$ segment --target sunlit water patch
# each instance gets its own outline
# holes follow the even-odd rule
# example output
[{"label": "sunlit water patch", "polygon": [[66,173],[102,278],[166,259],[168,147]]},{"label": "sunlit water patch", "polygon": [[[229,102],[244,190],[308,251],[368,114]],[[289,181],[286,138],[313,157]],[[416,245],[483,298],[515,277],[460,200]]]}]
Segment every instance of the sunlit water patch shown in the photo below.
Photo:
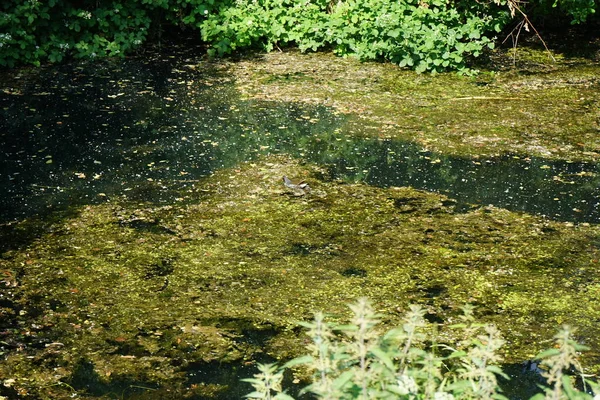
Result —
[{"label": "sunlit water patch", "polygon": [[0,97],[1,118],[0,217],[6,221],[69,206],[107,201],[120,198],[165,204],[186,201],[194,183],[218,169],[231,167],[262,155],[284,153],[329,167],[333,178],[356,180],[379,186],[407,186],[444,193],[466,208],[471,204],[488,204],[569,221],[598,222],[598,166],[594,164],[550,161],[536,158],[506,156],[493,159],[463,159],[431,153],[411,143],[370,138],[353,117],[340,115],[324,107],[240,99],[225,72],[196,69],[194,63],[166,58],[149,64],[133,60],[89,66],[66,66],[41,72],[40,76],[16,87],[6,86]]}]

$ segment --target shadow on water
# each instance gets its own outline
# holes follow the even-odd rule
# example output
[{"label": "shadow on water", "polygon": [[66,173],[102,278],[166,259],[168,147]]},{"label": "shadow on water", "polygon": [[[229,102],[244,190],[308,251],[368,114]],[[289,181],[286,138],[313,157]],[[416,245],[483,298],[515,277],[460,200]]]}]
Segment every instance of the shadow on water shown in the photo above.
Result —
[{"label": "shadow on water", "polygon": [[227,82],[214,88],[213,83],[203,81],[203,73],[190,70],[183,72],[172,65],[142,64],[132,61],[115,65],[105,63],[93,68],[63,66],[43,73],[39,78],[20,89],[7,89],[0,97],[2,113],[0,140],[3,155],[0,161],[1,176],[0,219],[5,222],[79,205],[109,201],[114,197],[160,203],[171,203],[185,196],[185,192],[199,179],[217,169],[229,167],[262,154],[287,152],[296,146],[299,136],[315,138],[320,131],[327,132],[338,126],[343,119],[329,113],[324,108],[306,109],[296,105],[241,102]]},{"label": "shadow on water", "polygon": [[140,382],[127,377],[122,377],[111,379],[108,383],[99,376],[94,367],[94,364],[82,358],[75,364],[69,384],[73,389],[83,391],[93,396],[103,396],[107,398],[130,398],[142,393],[151,393],[158,388],[145,382]]},{"label": "shadow on water", "polygon": [[64,66],[42,72],[40,77],[17,89],[7,88],[0,97],[2,157],[0,161],[0,220],[7,222],[74,206],[108,201],[115,198],[168,204],[187,199],[186,191],[199,179],[217,169],[230,167],[266,154],[286,153],[329,167],[334,178],[360,181],[379,186],[407,186],[444,193],[467,208],[472,204],[493,205],[567,221],[598,222],[598,165],[508,156],[491,159],[466,159],[431,153],[412,143],[371,138],[349,134],[357,125],[351,117],[339,115],[326,108],[290,104],[240,100],[229,80],[215,72],[211,74],[168,59],[150,64],[133,60],[115,63],[107,62],[93,66]]},{"label": "shadow on water", "polygon": [[[210,394],[195,394],[189,391],[166,390],[155,384],[125,376],[117,377],[107,380],[100,377],[92,363],[82,358],[76,365],[68,385],[75,390],[83,392],[93,396],[111,399],[135,399],[156,400],[182,398],[193,400],[201,400],[205,399],[218,400],[241,399],[253,390],[250,384],[241,382],[241,379],[252,378],[257,370],[256,364],[223,363],[218,361],[202,363],[191,363],[185,368],[186,380],[186,386],[201,387]],[[292,383],[293,378],[291,373],[285,373],[283,382],[283,386],[291,389],[286,392],[297,399],[311,399],[310,395],[301,395],[296,385]],[[264,363],[272,363],[277,361],[267,357],[257,361]]]},{"label": "shadow on water", "polygon": [[[257,363],[274,363],[278,360],[264,354],[254,354],[251,361],[246,362],[204,361],[183,362],[181,366],[181,383],[185,383],[179,388],[163,387],[146,379],[142,376],[136,376],[133,371],[131,375],[121,376],[112,376],[108,379],[99,375],[93,363],[83,358],[75,363],[70,379],[65,383],[75,390],[86,393],[92,396],[115,399],[167,399],[184,398],[192,400],[200,400],[205,399],[218,400],[241,399],[252,390],[252,386],[248,383],[240,381],[246,378],[252,378],[257,372]],[[238,333],[239,345],[263,346],[278,333],[277,328],[257,329],[252,327],[250,321],[235,319],[207,320],[203,322],[230,327]],[[311,395],[301,395],[299,386],[293,383],[294,378],[289,371],[284,374],[283,386],[290,395],[297,399],[312,399]],[[182,363],[182,360],[177,360],[176,363]],[[132,354],[129,350],[125,354]]]},{"label": "shadow on water", "polygon": [[491,159],[470,159],[445,156],[425,151],[414,144],[391,141],[364,141],[356,143],[355,152],[363,155],[352,162],[350,157],[337,159],[331,167],[337,176],[346,176],[378,186],[406,186],[443,193],[456,200],[466,210],[472,205],[493,205],[511,210],[543,215],[553,219],[577,222],[599,222],[598,203],[599,189],[598,168],[596,164],[544,160],[540,158],[508,155]]}]

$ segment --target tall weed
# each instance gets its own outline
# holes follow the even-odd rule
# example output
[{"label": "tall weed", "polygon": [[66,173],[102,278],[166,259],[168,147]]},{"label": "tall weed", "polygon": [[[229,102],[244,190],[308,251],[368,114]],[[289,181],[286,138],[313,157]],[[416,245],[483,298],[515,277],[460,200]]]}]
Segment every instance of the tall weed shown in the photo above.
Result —
[{"label": "tall weed", "polygon": [[[317,313],[313,322],[302,324],[311,340],[307,348],[308,354],[290,361],[280,368],[273,364],[259,365],[260,373],[248,380],[256,390],[246,397],[257,399],[293,399],[280,387],[284,371],[288,369],[303,368],[312,376],[310,384],[303,389],[302,393],[309,393],[321,400],[360,399],[430,399],[441,400],[464,399],[504,399],[498,384],[498,377],[509,378],[499,366],[502,359],[498,351],[505,342],[495,325],[476,323],[471,306],[464,307],[460,323],[452,326],[462,338],[453,346],[430,343],[431,326],[424,320],[425,310],[419,306],[411,306],[404,316],[402,325],[386,332],[380,332],[380,317],[367,299],[360,299],[350,306],[353,317],[348,325],[335,325],[327,322],[322,313]],[[573,381],[573,371],[582,371],[576,356],[584,348],[572,340],[572,330],[564,326],[555,337],[555,347],[541,353],[537,357],[543,368],[542,376],[546,379],[546,384],[540,386],[543,392],[534,396],[532,400],[549,399],[556,400],[563,399],[600,400],[600,389],[597,383],[580,373],[578,377],[584,389],[578,389]]]}]

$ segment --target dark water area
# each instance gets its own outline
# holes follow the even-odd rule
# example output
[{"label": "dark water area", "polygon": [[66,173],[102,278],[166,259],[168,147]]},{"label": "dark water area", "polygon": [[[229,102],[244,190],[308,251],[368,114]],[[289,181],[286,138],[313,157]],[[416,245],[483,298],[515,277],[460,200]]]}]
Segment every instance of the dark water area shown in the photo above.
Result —
[{"label": "dark water area", "polygon": [[547,160],[539,158],[508,155],[491,159],[449,157],[429,152],[412,143],[368,137],[355,118],[338,114],[324,107],[241,99],[224,71],[197,70],[193,61],[160,57],[154,60],[103,61],[96,64],[68,65],[40,70],[38,75],[5,83],[0,98],[0,221],[8,222],[73,206],[96,203],[118,198],[164,204],[188,200],[187,192],[193,183],[214,171],[270,154],[287,154],[328,167],[332,178],[363,182],[378,186],[409,186],[445,194],[467,209],[471,204],[491,205],[565,221],[597,223],[600,219],[598,211],[600,175],[596,164]]},{"label": "dark water area", "polygon": [[595,223],[599,221],[598,206],[600,193],[598,189],[598,166],[594,164],[553,161],[532,157],[522,157],[507,155],[492,159],[468,159],[443,156],[425,152],[414,145],[391,142],[379,149],[381,157],[372,163],[362,179],[367,183],[378,186],[406,186],[443,193],[456,200],[464,209],[474,205],[492,205],[514,211],[519,211],[546,216],[552,219],[564,221]]}]

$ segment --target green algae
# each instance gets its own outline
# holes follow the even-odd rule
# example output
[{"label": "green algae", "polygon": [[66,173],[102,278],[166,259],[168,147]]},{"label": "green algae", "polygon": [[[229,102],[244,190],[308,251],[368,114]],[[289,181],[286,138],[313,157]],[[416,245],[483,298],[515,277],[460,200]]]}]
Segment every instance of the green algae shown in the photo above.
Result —
[{"label": "green algae", "polygon": [[[369,135],[413,141],[432,151],[460,156],[486,157],[509,153],[572,160],[597,160],[600,150],[599,134],[600,128],[598,77],[600,67],[591,61],[557,56],[557,61],[540,63],[543,52],[527,48],[519,49],[521,69],[505,69],[484,73],[476,77],[458,77],[454,74],[420,75],[401,70],[392,65],[375,63],[361,63],[350,58],[341,60],[329,54],[304,55],[293,52],[266,54],[261,61],[254,59],[229,64],[236,77],[236,87],[248,97],[275,100],[296,101],[329,105],[343,112],[359,115],[362,125],[372,126]],[[509,59],[505,53],[497,53],[494,66]]]},{"label": "green algae", "polygon": [[[253,109],[222,101],[225,110],[216,122],[221,133],[196,151],[227,156],[226,168],[205,179],[189,179],[186,190],[168,189],[154,176],[127,191],[127,197],[101,193],[101,199],[43,219],[31,218],[1,226],[13,240],[2,244],[2,338],[6,349],[0,371],[10,395],[34,398],[66,398],[76,392],[80,398],[234,398],[250,390],[231,393],[240,376],[253,374],[256,361],[290,358],[302,353],[305,342],[296,322],[311,319],[314,311],[323,310],[340,322],[347,317],[346,304],[363,295],[371,298],[388,326],[396,324],[409,303],[426,305],[429,320],[440,324],[440,340],[451,342],[456,338],[443,326],[454,323],[463,303],[478,305],[478,319],[497,324],[510,342],[505,350],[508,363],[529,359],[548,344],[559,324],[579,326],[580,339],[593,349],[584,360],[589,372],[598,372],[599,231],[597,225],[562,223],[490,206],[461,207],[453,198],[404,187],[380,188],[334,180],[328,170],[288,156],[266,156],[272,143],[262,139],[295,118],[313,124],[316,141],[342,143],[335,151],[347,156],[358,145],[354,137],[408,140],[445,155],[463,156],[474,161],[507,152],[555,159],[596,161],[598,154],[598,66],[562,57],[557,65],[540,65],[540,52],[523,53],[517,66],[528,70],[503,70],[471,77],[417,75],[386,64],[362,63],[325,54],[303,55],[292,53],[272,53],[260,59],[191,66],[200,85],[180,85],[192,95],[203,88],[230,82],[246,97],[325,105],[356,117],[349,120],[342,133],[335,124],[318,125],[319,113],[291,112],[280,117],[259,115],[240,120],[232,116],[251,114]],[[170,165],[159,161],[160,144],[137,143],[128,150],[129,159],[142,159],[150,171],[164,172]],[[315,144],[303,138],[303,127],[293,127],[284,133],[298,140],[283,150],[302,158]],[[287,190],[281,181],[283,175],[308,182],[314,190],[304,197]],[[226,146],[236,124],[244,127],[242,146]],[[163,206],[151,201],[155,193],[168,191],[176,201]],[[354,178],[364,180],[368,172],[358,168]],[[273,119],[265,133],[259,120]],[[251,151],[254,161],[237,162]],[[156,103],[153,114],[167,116]],[[118,194],[124,183],[114,182]],[[71,174],[83,172],[76,164]],[[184,106],[192,110],[196,99]],[[186,121],[198,116],[186,113]]]},{"label": "green algae", "polygon": [[[223,397],[223,386],[190,383],[188,372],[203,365],[252,365],[258,358],[286,359],[302,353],[303,339],[296,322],[311,319],[313,311],[326,310],[335,321],[348,317],[346,304],[361,296],[370,297],[389,325],[396,323],[410,302],[426,305],[431,319],[444,325],[453,323],[465,303],[477,304],[481,320],[496,323],[508,339],[506,358],[515,362],[532,357],[552,336],[558,324],[576,325],[590,347],[597,349],[600,285],[596,278],[600,232],[595,225],[562,223],[492,207],[478,207],[462,212],[447,197],[403,187],[383,189],[331,180],[323,169],[283,156],[274,156],[222,170],[194,185],[195,198],[185,204],[161,206],[143,202],[116,201],[82,207],[78,212],[57,222],[26,248],[4,252],[0,267],[15,276],[10,288],[19,310],[11,336],[15,347],[0,366],[0,375],[14,378],[14,388],[33,397],[64,398],[76,389],[82,395],[111,397],[116,389],[134,398],[138,390],[146,396]],[[314,190],[304,197],[288,191],[281,181],[283,175],[306,180]],[[441,339],[451,341],[452,335],[441,327]]]}]

